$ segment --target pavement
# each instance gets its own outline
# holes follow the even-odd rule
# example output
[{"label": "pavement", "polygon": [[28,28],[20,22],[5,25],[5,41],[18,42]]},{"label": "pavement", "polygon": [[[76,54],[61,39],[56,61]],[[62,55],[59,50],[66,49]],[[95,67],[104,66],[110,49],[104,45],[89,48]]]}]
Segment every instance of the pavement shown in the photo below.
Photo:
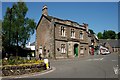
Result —
[{"label": "pavement", "polygon": [[[92,55],[87,57],[81,58],[67,59],[51,60],[50,61],[52,67],[53,68],[49,70],[41,73],[41,72],[39,73],[29,74],[22,76],[17,76],[13,78],[117,78],[118,78],[119,72],[118,60],[119,58],[118,54],[114,53],[112,53],[108,55],[96,55],[92,56]],[[10,77],[12,78],[14,77]]]}]

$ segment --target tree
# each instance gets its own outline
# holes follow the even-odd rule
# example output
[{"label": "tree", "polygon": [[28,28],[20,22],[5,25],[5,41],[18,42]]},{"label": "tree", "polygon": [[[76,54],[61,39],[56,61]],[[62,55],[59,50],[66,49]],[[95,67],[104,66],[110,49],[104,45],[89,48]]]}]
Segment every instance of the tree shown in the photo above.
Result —
[{"label": "tree", "polygon": [[12,46],[16,46],[17,47],[16,49],[16,56],[18,52],[18,49],[17,49],[20,45],[21,46],[25,47],[25,45],[30,38],[31,35],[34,34],[35,28],[36,28],[36,24],[33,19],[30,19],[27,17],[26,16],[28,9],[25,3],[23,2],[17,2],[19,3],[14,3],[12,7],[13,8],[10,8],[8,7],[5,15],[4,18],[2,25],[3,26],[2,31],[3,37],[2,35],[3,39],[3,46],[5,50],[9,50],[7,49]]},{"label": "tree", "polygon": [[108,30],[104,30],[103,35],[103,39],[115,39],[116,38],[116,34],[115,31],[110,30],[106,31]]},{"label": "tree", "polygon": [[117,36],[118,34],[118,39],[120,39],[120,32],[118,32],[118,33]]},{"label": "tree", "polygon": [[2,21],[0,19],[0,50],[2,50]]},{"label": "tree", "polygon": [[103,35],[103,39],[108,39],[108,35],[106,30],[104,30]]},{"label": "tree", "polygon": [[98,39],[102,39],[103,37],[103,35],[100,31],[97,35]]},{"label": "tree", "polygon": [[89,31],[91,34],[95,34],[93,30],[91,29],[89,29]]}]

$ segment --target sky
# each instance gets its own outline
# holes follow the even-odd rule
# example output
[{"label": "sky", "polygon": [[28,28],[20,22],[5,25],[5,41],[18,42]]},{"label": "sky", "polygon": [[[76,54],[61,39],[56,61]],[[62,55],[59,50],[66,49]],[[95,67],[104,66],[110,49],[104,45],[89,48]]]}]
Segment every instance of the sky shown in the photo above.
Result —
[{"label": "sky", "polygon": [[[74,21],[80,23],[78,24],[87,23],[89,28],[90,29],[91,29],[97,34],[99,32],[103,32],[105,30],[112,30],[118,32],[118,3],[116,2],[26,2],[27,8],[28,6],[28,11],[26,17],[28,17],[35,20],[35,21],[37,24],[42,14],[40,13],[42,13],[42,9],[43,5],[47,5],[48,9],[48,15],[56,17],[61,19],[70,20]],[[2,19],[2,21],[5,14],[7,6],[8,7],[12,7],[13,2],[2,2],[2,17],[1,15],[0,19]],[[30,42],[34,42],[35,40],[36,32],[35,34],[31,36]]]}]

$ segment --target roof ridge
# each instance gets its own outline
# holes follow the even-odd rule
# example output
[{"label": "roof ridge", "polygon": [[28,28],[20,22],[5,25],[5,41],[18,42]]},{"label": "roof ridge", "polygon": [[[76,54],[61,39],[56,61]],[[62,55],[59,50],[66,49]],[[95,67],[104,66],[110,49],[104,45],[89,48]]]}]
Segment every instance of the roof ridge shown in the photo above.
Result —
[{"label": "roof ridge", "polygon": [[54,18],[55,19],[57,19],[63,21],[71,21],[69,22],[74,23],[80,26],[84,26],[82,25],[77,22],[67,19],[63,19],[56,17],[48,15],[46,17],[50,19],[50,20]]}]

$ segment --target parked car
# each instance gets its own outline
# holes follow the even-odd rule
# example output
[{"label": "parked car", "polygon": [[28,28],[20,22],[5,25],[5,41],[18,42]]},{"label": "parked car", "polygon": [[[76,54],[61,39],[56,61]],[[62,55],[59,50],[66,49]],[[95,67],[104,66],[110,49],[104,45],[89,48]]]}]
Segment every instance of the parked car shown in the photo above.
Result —
[{"label": "parked car", "polygon": [[103,53],[102,51],[102,55],[105,55],[110,54],[109,50],[105,50]]},{"label": "parked car", "polygon": [[105,55],[110,54],[110,51],[106,48],[102,46],[100,48],[100,54]]}]

